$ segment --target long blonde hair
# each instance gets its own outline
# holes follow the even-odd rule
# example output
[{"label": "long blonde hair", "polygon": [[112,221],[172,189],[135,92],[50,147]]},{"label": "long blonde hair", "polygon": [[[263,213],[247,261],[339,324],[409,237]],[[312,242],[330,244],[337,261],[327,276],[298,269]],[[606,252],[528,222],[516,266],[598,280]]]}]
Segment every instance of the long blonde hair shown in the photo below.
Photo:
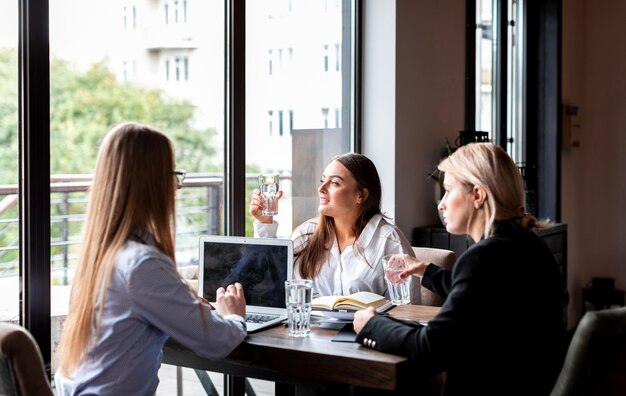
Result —
[{"label": "long blonde hair", "polygon": [[61,338],[59,358],[61,371],[68,374],[73,372],[85,356],[94,327],[97,334],[100,330],[100,321],[107,289],[117,254],[134,232],[148,232],[154,237],[157,247],[174,261],[175,197],[174,157],[171,141],[162,133],[149,127],[135,123],[124,123],[113,128],[104,138],[99,151],[92,186],[89,197],[83,239],[83,245],[72,286],[70,307]]},{"label": "long blonde hair", "polygon": [[540,228],[545,226],[547,222],[538,220],[525,210],[525,194],[524,181],[519,169],[507,152],[497,145],[490,143],[470,143],[459,148],[450,156],[442,160],[438,166],[439,170],[452,175],[470,191],[475,186],[479,186],[485,189],[487,197],[484,206],[485,213],[484,232],[484,237],[490,237],[493,232],[493,224],[495,220],[508,220],[519,224],[525,229]]}]

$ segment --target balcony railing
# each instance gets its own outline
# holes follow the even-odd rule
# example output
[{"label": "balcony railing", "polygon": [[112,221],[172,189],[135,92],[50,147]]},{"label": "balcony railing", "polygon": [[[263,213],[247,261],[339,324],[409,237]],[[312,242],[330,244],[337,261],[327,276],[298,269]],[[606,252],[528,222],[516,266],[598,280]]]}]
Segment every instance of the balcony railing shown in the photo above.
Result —
[{"label": "balcony railing", "polygon": [[[91,175],[52,175],[51,180],[51,275],[53,284],[68,285],[71,278],[82,240],[81,235],[87,202],[87,193],[91,183]],[[184,187],[176,193],[177,207],[176,219],[177,223],[176,248],[178,265],[189,265],[197,263],[198,249],[198,236],[205,234],[219,234],[222,230],[222,215],[223,179],[221,175],[205,174],[188,174],[185,180]],[[17,276],[19,271],[19,236],[18,185],[0,185],[0,277]],[[250,176],[250,181],[256,177]]]}]

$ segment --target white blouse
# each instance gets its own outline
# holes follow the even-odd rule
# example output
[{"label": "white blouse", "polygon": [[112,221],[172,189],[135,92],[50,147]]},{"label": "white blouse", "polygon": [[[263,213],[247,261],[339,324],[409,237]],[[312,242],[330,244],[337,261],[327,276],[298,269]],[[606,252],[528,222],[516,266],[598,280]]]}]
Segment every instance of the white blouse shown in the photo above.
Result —
[{"label": "white blouse", "polygon": [[[385,219],[381,214],[376,214],[368,223],[354,244],[346,247],[343,251],[339,252],[338,241],[334,239],[326,261],[317,277],[313,281],[313,297],[332,295],[347,295],[360,291],[369,291],[389,297],[382,265],[382,259],[385,255],[403,253],[415,257],[411,246],[400,229]],[[300,237],[312,233],[317,225],[317,219],[312,219],[302,224],[293,231],[292,238],[294,242],[294,251],[299,251],[303,244],[308,240],[308,236]],[[275,237],[278,223],[264,224],[254,221],[254,237]],[[421,304],[420,281],[414,277],[409,277],[409,283],[412,304]],[[294,270],[294,277],[300,278],[297,261]]]}]

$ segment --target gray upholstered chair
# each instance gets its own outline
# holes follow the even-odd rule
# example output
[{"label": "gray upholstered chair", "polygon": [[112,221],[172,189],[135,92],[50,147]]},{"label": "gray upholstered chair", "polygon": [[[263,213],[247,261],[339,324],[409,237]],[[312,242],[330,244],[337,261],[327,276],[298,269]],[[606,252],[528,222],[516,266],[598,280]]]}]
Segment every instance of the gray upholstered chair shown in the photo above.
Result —
[{"label": "gray upholstered chair", "polygon": [[[423,247],[413,247],[413,250],[417,259],[421,261],[437,265],[445,269],[452,270],[453,267],[456,261],[456,255],[453,251],[442,249]],[[441,306],[443,303],[443,298],[422,287],[421,292],[422,305],[435,306]]]},{"label": "gray upholstered chair", "polygon": [[5,322],[0,322],[0,395],[19,396],[45,396],[53,394],[46,372],[42,356],[38,346],[31,334],[21,326]]},{"label": "gray upholstered chair", "polygon": [[616,308],[599,311],[587,312],[578,325],[568,348],[563,367],[552,391],[551,396],[597,395],[607,396],[622,395],[626,394],[626,308]]}]

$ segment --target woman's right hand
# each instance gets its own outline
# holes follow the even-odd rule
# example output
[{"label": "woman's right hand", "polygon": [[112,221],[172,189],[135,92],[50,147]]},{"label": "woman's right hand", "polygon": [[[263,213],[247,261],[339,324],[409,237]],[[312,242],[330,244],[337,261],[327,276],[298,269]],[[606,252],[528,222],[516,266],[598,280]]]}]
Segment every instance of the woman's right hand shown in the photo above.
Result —
[{"label": "woman's right hand", "polygon": [[423,277],[425,271],[428,265],[426,262],[422,262],[415,258],[410,256],[405,256],[406,269],[398,275],[401,279],[405,279],[409,276],[413,275],[417,277]]},{"label": "woman's right hand", "polygon": [[230,314],[235,314],[245,318],[246,310],[246,304],[243,286],[238,282],[230,285],[225,289],[222,287],[218,288],[216,294],[216,303],[218,312],[222,317]]},{"label": "woman's right hand", "polygon": [[[261,211],[266,207],[266,203],[259,189],[255,189],[252,193],[249,209],[249,213],[260,223],[270,224],[273,223],[273,216],[264,216]],[[283,196],[283,191],[278,191],[277,196],[277,201]]]}]

